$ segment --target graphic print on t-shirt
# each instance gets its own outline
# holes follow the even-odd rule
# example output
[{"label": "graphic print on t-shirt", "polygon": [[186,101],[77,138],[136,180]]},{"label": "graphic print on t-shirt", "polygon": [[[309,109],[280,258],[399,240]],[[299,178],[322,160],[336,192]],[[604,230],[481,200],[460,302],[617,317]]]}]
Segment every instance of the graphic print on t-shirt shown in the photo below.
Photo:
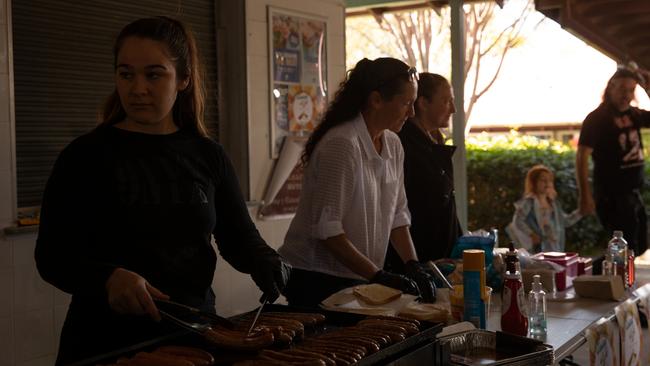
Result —
[{"label": "graphic print on t-shirt", "polygon": [[619,130],[618,140],[620,149],[621,163],[621,169],[623,169],[643,165],[644,161],[643,151],[640,138],[638,131],[634,126],[629,116],[625,115],[620,117],[615,117],[614,121]]}]

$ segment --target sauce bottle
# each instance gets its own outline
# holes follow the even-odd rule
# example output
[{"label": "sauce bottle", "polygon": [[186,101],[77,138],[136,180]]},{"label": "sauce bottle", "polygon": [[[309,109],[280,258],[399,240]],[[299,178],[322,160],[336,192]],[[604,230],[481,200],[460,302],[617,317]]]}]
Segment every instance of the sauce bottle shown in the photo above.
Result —
[{"label": "sauce bottle", "polygon": [[525,298],[521,274],[519,270],[519,264],[514,247],[514,243],[510,243],[510,250],[507,254],[506,261],[506,271],[504,285],[502,293],[502,306],[501,327],[502,331],[526,337],[528,331],[528,319],[526,315],[525,303]]}]

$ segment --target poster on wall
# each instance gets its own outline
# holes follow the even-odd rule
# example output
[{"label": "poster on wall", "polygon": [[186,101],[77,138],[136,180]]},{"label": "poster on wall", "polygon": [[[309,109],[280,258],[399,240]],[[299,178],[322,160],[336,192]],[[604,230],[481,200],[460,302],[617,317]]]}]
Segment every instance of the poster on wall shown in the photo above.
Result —
[{"label": "poster on wall", "polygon": [[271,158],[278,159],[285,140],[288,136],[301,137],[308,136],[314,129],[326,108],[327,98],[326,20],[317,16],[300,13],[272,7],[268,7],[270,63],[270,92],[271,103],[270,120]]}]

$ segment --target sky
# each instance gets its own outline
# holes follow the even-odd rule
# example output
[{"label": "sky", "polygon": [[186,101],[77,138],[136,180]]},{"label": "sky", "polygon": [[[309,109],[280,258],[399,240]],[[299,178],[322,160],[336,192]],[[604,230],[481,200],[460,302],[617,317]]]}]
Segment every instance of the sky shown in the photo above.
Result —
[{"label": "sky", "polygon": [[[508,52],[499,77],[489,90],[476,103],[470,117],[470,123],[474,126],[500,125],[515,126],[531,123],[579,123],[600,103],[606,82],[616,69],[616,62],[562,28],[550,18],[538,23],[544,16],[536,11],[529,23],[538,26],[525,33],[525,42]],[[353,21],[347,21],[347,63],[349,68],[363,57],[373,58],[387,56],[399,57],[398,51],[389,45],[391,37],[386,37],[372,21],[355,26]],[[508,25],[513,16],[518,15],[524,0],[510,0],[503,9],[497,9],[495,22],[500,26]],[[442,59],[434,60],[435,65],[430,71],[448,75],[449,61],[445,55],[439,55]],[[638,106],[650,110],[650,101],[644,91],[639,87],[636,94]],[[495,69],[496,60],[483,60],[482,69]],[[374,44],[381,44],[383,48],[365,47],[371,38]],[[364,33],[364,37],[355,38],[352,32]],[[482,75],[489,76],[490,72]]]},{"label": "sky", "polygon": [[[616,62],[563,29],[553,21],[547,18],[535,31],[531,32],[523,45],[510,51],[498,79],[489,91],[476,104],[471,117],[473,125],[515,124],[551,122],[556,123],[572,123],[581,122],[589,112],[596,108],[601,100],[603,91],[608,79],[616,69]],[[642,89],[638,88],[636,92],[639,106],[650,109],[650,101]]]}]

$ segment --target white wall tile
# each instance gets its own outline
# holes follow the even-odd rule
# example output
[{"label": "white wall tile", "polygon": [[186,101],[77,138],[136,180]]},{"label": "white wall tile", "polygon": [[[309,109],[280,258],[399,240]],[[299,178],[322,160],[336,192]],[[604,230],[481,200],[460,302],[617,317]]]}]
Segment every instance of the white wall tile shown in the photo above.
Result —
[{"label": "white wall tile", "polygon": [[68,308],[67,304],[66,306],[55,306],[54,309],[54,351],[58,350],[60,336],[63,325],[67,314]]},{"label": "white wall tile", "polygon": [[11,138],[9,126],[9,123],[0,121],[0,171],[10,171],[13,169],[11,161]]},{"label": "white wall tile", "polygon": [[[7,11],[6,13],[7,7],[7,1],[5,0],[0,0],[0,24],[6,24],[7,22]],[[2,30],[4,31],[7,29],[4,27],[2,27]]]},{"label": "white wall tile", "polygon": [[[269,48],[268,44],[267,21],[249,20],[246,22],[247,28],[246,30],[247,34],[247,52],[248,56],[258,56],[267,57]],[[268,71],[268,68],[264,69]]]},{"label": "white wall tile", "polygon": [[7,73],[0,73],[0,122],[10,122],[9,115],[9,107],[10,103],[9,94],[9,81]]},{"label": "white wall tile", "polygon": [[[249,77],[248,84],[249,91],[249,96],[253,96],[263,92],[265,100],[267,100],[266,105],[268,106],[270,102],[269,86],[268,59],[266,55],[249,55],[248,60],[250,69],[248,73]],[[254,105],[255,104],[262,101],[260,100],[253,100]],[[269,113],[267,108],[267,119]]]},{"label": "white wall tile", "polygon": [[[3,25],[0,29],[0,73],[7,74],[8,72],[8,49],[7,34],[6,30]],[[4,1],[0,1],[0,4],[5,2]],[[2,12],[1,8],[0,12]]]},{"label": "white wall tile", "polygon": [[49,356],[43,357],[41,357],[23,362],[17,363],[16,366],[51,366],[55,363],[56,357],[52,355]]},{"label": "white wall tile", "polygon": [[14,341],[12,336],[13,332],[12,323],[12,318],[0,318],[0,366],[10,366],[14,365]]},{"label": "white wall tile", "polygon": [[20,235],[13,238],[12,240],[14,244],[13,247],[13,260],[15,266],[30,265],[35,266],[34,255],[35,246],[36,240],[36,234],[31,234],[29,235]]},{"label": "white wall tile", "polygon": [[67,307],[69,304],[71,300],[71,295],[60,290],[56,288],[53,288],[54,294],[54,306],[63,306]]},{"label": "white wall tile", "polygon": [[224,316],[228,316],[232,315],[232,304],[231,293],[232,289],[231,284],[231,274],[233,270],[232,268],[229,270],[222,270],[215,273],[213,280],[212,287],[215,294],[215,308],[217,313]]},{"label": "white wall tile", "polygon": [[15,311],[43,310],[47,309],[51,312],[54,305],[54,287],[42,280],[34,265],[21,265],[15,266],[14,279],[14,305]]},{"label": "white wall tile", "polygon": [[35,359],[40,357],[44,357],[53,355],[55,351],[54,346],[54,320],[53,318],[54,312],[51,306],[46,310],[20,312],[16,312],[15,317],[15,348],[16,362],[18,363]]},{"label": "white wall tile", "polygon": [[[14,212],[14,202],[12,194],[12,174],[10,170],[0,171],[0,223],[7,223],[11,222],[15,219]],[[0,105],[2,102],[0,99]]]},{"label": "white wall tile", "polygon": [[11,317],[13,312],[13,300],[14,296],[13,287],[13,269],[9,268],[0,269],[0,294],[4,294],[0,298],[0,318]]},{"label": "white wall tile", "polygon": [[231,279],[231,283],[232,289],[231,293],[232,309],[232,315],[239,314],[255,309],[259,304],[258,300],[261,294],[250,276],[236,271],[233,271]]},{"label": "white wall tile", "polygon": [[260,21],[265,21],[267,16],[266,4],[266,0],[246,0],[246,15],[247,19],[251,20]]},{"label": "white wall tile", "polygon": [[0,270],[7,267],[11,267],[13,264],[13,254],[12,250],[13,246],[13,242],[9,239],[0,237]]}]

